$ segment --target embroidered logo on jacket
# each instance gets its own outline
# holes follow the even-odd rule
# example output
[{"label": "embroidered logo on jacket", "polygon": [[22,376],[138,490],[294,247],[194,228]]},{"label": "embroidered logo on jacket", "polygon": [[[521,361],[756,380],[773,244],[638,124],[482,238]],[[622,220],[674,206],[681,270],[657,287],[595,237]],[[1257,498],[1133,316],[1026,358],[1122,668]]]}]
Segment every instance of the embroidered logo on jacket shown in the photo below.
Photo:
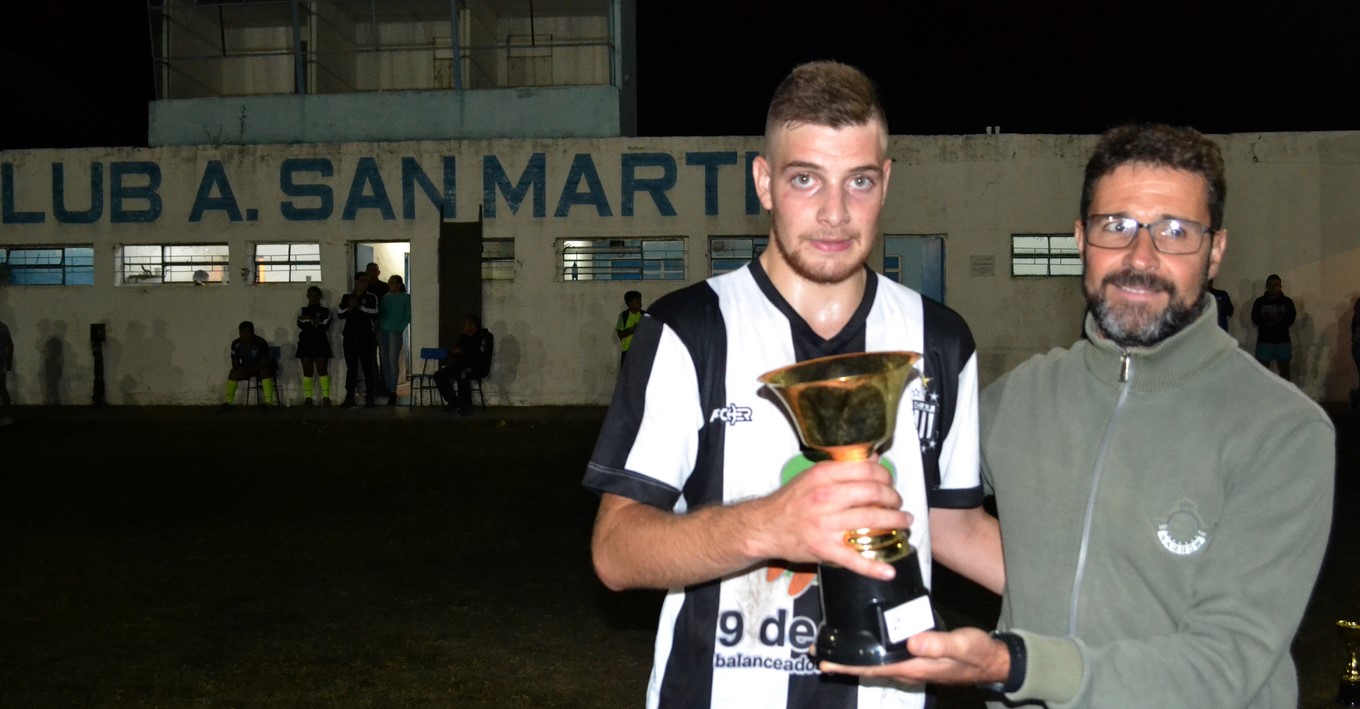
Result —
[{"label": "embroidered logo on jacket", "polygon": [[748,422],[752,420],[752,409],[748,407],[742,407],[735,404],[729,403],[726,407],[713,410],[710,417],[710,423],[716,420],[720,420],[730,425],[734,425],[738,422]]},{"label": "embroidered logo on jacket", "polygon": [[1188,500],[1181,500],[1175,510],[1171,511],[1165,520],[1157,522],[1157,537],[1162,546],[1171,553],[1182,556],[1193,555],[1202,549],[1209,541],[1209,536],[1197,513],[1195,504]]}]

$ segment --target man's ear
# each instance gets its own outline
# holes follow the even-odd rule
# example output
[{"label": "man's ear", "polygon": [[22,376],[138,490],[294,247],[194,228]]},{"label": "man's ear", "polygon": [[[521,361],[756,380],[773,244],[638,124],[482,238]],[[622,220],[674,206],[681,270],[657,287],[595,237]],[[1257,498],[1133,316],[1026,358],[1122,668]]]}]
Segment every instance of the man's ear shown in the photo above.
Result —
[{"label": "man's ear", "polygon": [[765,156],[760,154],[752,161],[752,174],[756,191],[763,208],[768,211],[772,210],[771,182],[772,178],[771,168]]}]

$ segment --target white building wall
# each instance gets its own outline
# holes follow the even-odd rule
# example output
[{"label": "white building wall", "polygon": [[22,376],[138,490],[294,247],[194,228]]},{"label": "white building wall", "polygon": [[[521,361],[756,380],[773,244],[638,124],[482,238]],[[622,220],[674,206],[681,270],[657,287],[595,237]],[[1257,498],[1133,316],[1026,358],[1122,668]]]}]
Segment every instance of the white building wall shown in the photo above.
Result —
[{"label": "white building wall", "polygon": [[[612,328],[625,289],[638,288],[648,304],[663,293],[708,276],[708,236],[765,233],[765,215],[747,212],[747,154],[762,147],[759,137],[377,143],[20,151],[0,153],[0,246],[94,245],[96,259],[94,287],[0,287],[0,316],[16,338],[16,364],[9,383],[17,403],[88,403],[93,385],[89,324],[106,324],[105,373],[110,404],[203,404],[219,402],[228,365],[226,350],[240,320],[253,320],[259,333],[285,350],[284,389],[292,401],[298,397],[294,313],[305,301],[305,284],[249,283],[254,242],[321,242],[323,302],[334,308],[349,285],[355,242],[410,241],[414,348],[436,344],[438,209],[419,187],[414,190],[412,218],[404,214],[402,158],[413,158],[438,189],[444,189],[442,158],[456,159],[456,221],[473,221],[484,208],[484,238],[514,238],[518,268],[514,281],[484,283],[484,322],[497,337],[498,353],[487,392],[490,403],[519,405],[606,403],[612,390],[618,358]],[[1070,344],[1077,336],[1083,305],[1076,278],[1011,278],[1010,234],[1070,232],[1078,209],[1081,170],[1094,136],[978,136],[894,137],[889,148],[896,162],[882,228],[886,234],[945,234],[946,302],[969,320],[978,342],[984,384],[1036,352]],[[1228,254],[1217,282],[1238,304],[1232,332],[1248,347],[1255,342],[1247,314],[1268,273],[1279,273],[1301,313],[1294,330],[1296,382],[1315,399],[1342,400],[1357,381],[1349,355],[1349,321],[1360,287],[1360,133],[1220,135],[1228,162]],[[687,241],[686,282],[560,282],[555,240],[566,238],[677,236]],[[117,285],[116,259],[120,243],[215,243],[231,244],[230,283],[218,285]],[[647,190],[633,193],[633,215],[624,215],[624,154],[667,155],[674,163],[674,186],[664,192],[675,215],[665,217]],[[503,193],[485,201],[483,157],[492,155],[513,185],[536,153],[544,154],[544,199],[537,204],[531,191],[513,214]],[[52,163],[63,165],[65,210],[89,209],[91,164],[102,164],[101,213],[91,224],[60,223],[53,208]],[[598,174],[601,190],[592,203],[570,206],[565,216],[556,216],[562,196],[587,193],[587,181],[565,182],[577,155]],[[357,183],[359,199],[373,201],[378,180],[392,207],[392,220],[370,207],[346,219],[345,208],[365,157],[378,169]],[[323,219],[288,219],[284,207],[316,211],[321,199],[289,195],[283,181],[330,188],[333,208]],[[717,214],[705,215],[706,170],[686,159],[688,153],[719,153],[734,164],[718,166],[711,190]],[[205,209],[199,221],[190,220],[195,207],[227,204],[220,182],[205,178],[219,160],[241,217],[234,222],[226,209]],[[125,182],[121,207],[133,220],[114,224],[113,164],[139,163]],[[159,213],[127,190],[146,185],[147,163],[159,171]],[[332,174],[285,171],[286,160],[328,160]],[[337,322],[332,372],[338,385],[344,381]],[[663,168],[639,168],[637,179],[662,178]]]}]

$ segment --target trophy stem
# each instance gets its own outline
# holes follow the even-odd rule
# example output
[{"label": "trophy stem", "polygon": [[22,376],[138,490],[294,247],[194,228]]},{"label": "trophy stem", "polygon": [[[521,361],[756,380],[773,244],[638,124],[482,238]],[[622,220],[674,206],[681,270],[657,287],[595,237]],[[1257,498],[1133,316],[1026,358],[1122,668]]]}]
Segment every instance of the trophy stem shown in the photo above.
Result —
[{"label": "trophy stem", "polygon": [[[906,535],[900,530],[893,529],[860,528],[845,531],[844,542],[863,556],[891,563],[911,552],[906,542]],[[867,461],[875,451],[872,445],[857,444],[832,447],[828,447],[826,451],[834,461]]]},{"label": "trophy stem", "polygon": [[1338,693],[1335,704],[1339,706],[1350,707],[1360,707],[1360,623],[1346,620],[1337,620],[1335,626],[1337,632],[1345,647],[1347,654],[1347,665],[1340,678]]}]

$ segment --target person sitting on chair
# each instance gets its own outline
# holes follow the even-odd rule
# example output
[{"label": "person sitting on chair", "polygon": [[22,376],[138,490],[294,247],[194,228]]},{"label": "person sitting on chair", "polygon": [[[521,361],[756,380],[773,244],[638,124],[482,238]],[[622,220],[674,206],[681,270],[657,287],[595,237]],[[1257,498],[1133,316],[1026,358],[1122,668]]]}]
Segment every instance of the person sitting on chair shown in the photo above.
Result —
[{"label": "person sitting on chair", "polygon": [[222,411],[229,411],[234,401],[239,383],[256,377],[260,379],[265,404],[273,405],[275,396],[275,379],[276,365],[271,354],[268,342],[255,334],[254,325],[249,321],[242,321],[238,327],[239,337],[232,342],[230,348],[232,367],[229,372],[226,388],[226,399],[221,408]]},{"label": "person sitting on chair", "polygon": [[[470,313],[465,318],[463,329],[456,346],[450,349],[450,356],[445,365],[434,374],[433,378],[445,402],[444,411],[448,413],[456,412],[460,415],[472,414],[470,379],[482,379],[488,374],[494,347],[494,337],[489,331],[482,329],[480,317]],[[457,380],[456,398],[453,384]]]}]

